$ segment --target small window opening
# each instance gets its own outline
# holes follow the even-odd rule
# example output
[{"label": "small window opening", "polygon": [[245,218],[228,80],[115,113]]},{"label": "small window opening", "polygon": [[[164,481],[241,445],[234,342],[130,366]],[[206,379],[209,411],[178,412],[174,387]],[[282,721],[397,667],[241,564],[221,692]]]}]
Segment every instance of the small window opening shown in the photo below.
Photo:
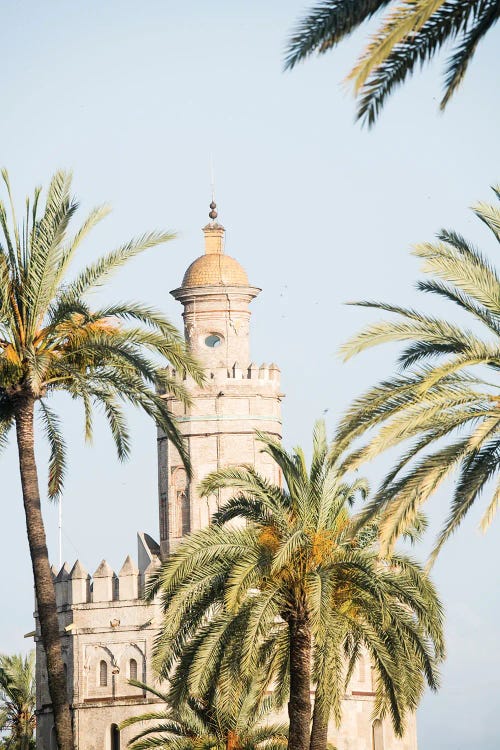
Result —
[{"label": "small window opening", "polygon": [[129,665],[130,679],[133,680],[137,680],[138,670],[137,661],[134,659],[130,659]]},{"label": "small window opening", "polygon": [[219,346],[222,342],[221,336],[217,334],[211,334],[205,338],[205,345],[210,348],[215,348]]},{"label": "small window opening", "polygon": [[101,659],[100,666],[100,685],[101,687],[105,687],[107,686],[108,674],[108,669],[106,661],[102,660]]}]

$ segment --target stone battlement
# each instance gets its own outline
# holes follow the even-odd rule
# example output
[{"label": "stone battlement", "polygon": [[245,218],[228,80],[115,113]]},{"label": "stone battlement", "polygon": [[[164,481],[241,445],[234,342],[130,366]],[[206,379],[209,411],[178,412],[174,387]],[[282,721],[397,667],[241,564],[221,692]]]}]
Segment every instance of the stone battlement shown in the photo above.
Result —
[{"label": "stone battlement", "polygon": [[[246,366],[241,366],[238,362],[234,362],[230,368],[224,365],[206,371],[207,380],[204,387],[209,389],[211,381],[217,383],[238,381],[238,385],[243,387],[247,386],[260,388],[261,386],[267,388],[271,387],[272,390],[279,390],[281,373],[280,369],[277,364],[273,363],[270,364],[264,363],[259,366],[253,362]],[[182,379],[185,385],[189,388],[199,388],[195,384],[191,377],[185,375]],[[168,374],[176,378],[180,376],[175,369],[170,366],[166,368]]]},{"label": "stone battlement", "polygon": [[59,610],[64,610],[77,605],[110,602],[135,601],[142,598],[148,580],[159,565],[159,550],[155,542],[145,534],[138,534],[139,548],[139,565],[138,567],[129,554],[117,574],[104,558],[92,576],[87,571],[79,559],[71,567],[65,562],[59,571],[52,565],[52,570],[56,594],[56,603]]}]

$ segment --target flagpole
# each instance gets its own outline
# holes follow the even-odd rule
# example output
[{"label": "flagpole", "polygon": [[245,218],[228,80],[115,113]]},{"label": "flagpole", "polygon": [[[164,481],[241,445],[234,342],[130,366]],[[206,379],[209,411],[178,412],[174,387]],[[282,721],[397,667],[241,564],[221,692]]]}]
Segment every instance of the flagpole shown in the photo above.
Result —
[{"label": "flagpole", "polygon": [[58,533],[59,555],[59,570],[62,566],[62,498],[60,495],[58,503]]}]

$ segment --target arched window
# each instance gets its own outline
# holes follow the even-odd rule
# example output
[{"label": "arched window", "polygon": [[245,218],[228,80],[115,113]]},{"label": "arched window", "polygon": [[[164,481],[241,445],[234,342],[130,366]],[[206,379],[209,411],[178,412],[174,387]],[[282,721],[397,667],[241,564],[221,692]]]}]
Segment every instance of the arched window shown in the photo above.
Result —
[{"label": "arched window", "polygon": [[184,536],[190,533],[190,511],[189,498],[186,492],[182,491],[180,494],[179,498],[181,513],[181,529],[183,537]]},{"label": "arched window", "polygon": [[120,732],[118,727],[116,724],[112,724],[110,729],[111,735],[111,750],[120,750]]},{"label": "arched window", "polygon": [[106,661],[102,660],[101,659],[100,664],[99,681],[100,687],[106,687],[108,683],[108,669]]},{"label": "arched window", "polygon": [[137,662],[136,660],[132,658],[129,663],[129,678],[132,680],[137,680],[138,671],[138,667]]},{"label": "arched window", "polygon": [[190,529],[190,516],[189,501],[187,487],[188,487],[187,476],[185,469],[181,467],[175,467],[172,471],[172,478],[173,490],[172,495],[174,499],[172,510],[171,523],[171,532],[173,537],[179,538],[188,533]]},{"label": "arched window", "polygon": [[382,724],[381,720],[377,719],[372,723],[372,740],[373,750],[384,750],[383,737],[383,731]]}]

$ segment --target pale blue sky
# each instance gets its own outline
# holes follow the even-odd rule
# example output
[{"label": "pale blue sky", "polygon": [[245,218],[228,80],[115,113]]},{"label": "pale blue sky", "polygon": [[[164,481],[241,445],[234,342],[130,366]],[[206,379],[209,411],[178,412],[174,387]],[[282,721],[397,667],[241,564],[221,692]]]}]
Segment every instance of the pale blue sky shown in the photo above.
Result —
[{"label": "pale blue sky", "polygon": [[[282,369],[286,445],[308,442],[314,419],[326,412],[330,429],[351,398],[394,367],[392,351],[374,351],[344,366],[336,355],[340,343],[375,314],[342,305],[347,300],[369,297],[439,309],[412,289],[419,265],[409,254],[410,243],[430,239],[441,226],[454,227],[483,246],[494,260],[496,247],[467,207],[478,198],[489,198],[488,186],[498,180],[498,30],[494,30],[479,50],[461,91],[443,116],[438,114],[440,66],[435,64],[392,98],[373,132],[354,125],[354,102],[340,83],[364,38],[361,33],[334,53],[283,75],[281,57],[287,32],[306,4],[301,0],[265,2],[130,0],[46,0],[4,4],[0,31],[4,76],[0,129],[1,163],[9,168],[19,200],[60,166],[73,169],[83,211],[102,201],[110,201],[115,210],[84,248],[84,261],[146,229],[171,228],[179,231],[179,239],[138,259],[112,283],[112,297],[142,299],[163,309],[179,325],[180,309],[167,293],[178,285],[188,264],[202,252],[202,235],[209,199],[209,152],[214,153],[220,218],[227,229],[227,251],[238,258],[263,293],[253,305],[252,350],[256,362],[276,361]],[[434,572],[447,612],[448,657],[440,693],[426,697],[418,714],[421,750],[492,750],[499,746],[498,703],[500,660],[497,644],[499,523],[483,538],[478,534],[476,511],[442,554]],[[94,447],[82,447],[80,413],[65,401],[61,404],[71,453],[65,497],[65,557],[73,562],[77,555],[91,572],[105,555],[116,569],[135,546],[135,530],[146,530],[157,536],[155,428],[142,417],[131,413],[134,442],[131,462],[119,465],[103,425],[98,421]],[[4,542],[0,549],[0,652],[29,647],[22,635],[32,629],[31,574],[24,531],[15,451],[10,449],[1,457]],[[44,505],[52,558],[56,559],[56,509]],[[443,491],[430,507],[434,531],[445,511],[448,493]],[[40,449],[40,468],[47,455]],[[431,540],[418,551],[423,557]]]}]

